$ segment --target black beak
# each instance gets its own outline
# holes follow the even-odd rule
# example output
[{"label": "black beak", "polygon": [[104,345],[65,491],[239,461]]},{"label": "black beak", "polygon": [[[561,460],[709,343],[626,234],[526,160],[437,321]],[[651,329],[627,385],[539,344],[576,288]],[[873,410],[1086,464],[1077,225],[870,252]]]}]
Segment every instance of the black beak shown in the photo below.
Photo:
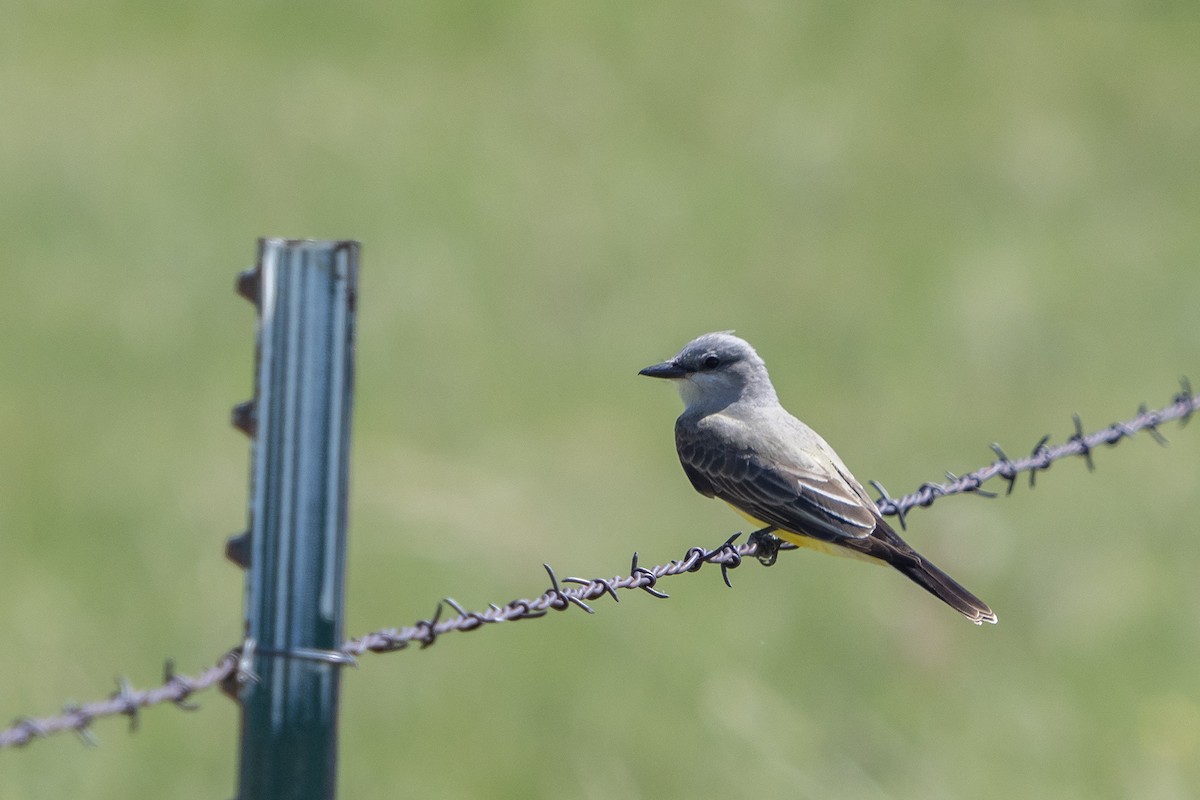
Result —
[{"label": "black beak", "polygon": [[673,360],[672,360],[649,366],[639,371],[637,374],[656,378],[675,379],[683,378],[689,373]]}]

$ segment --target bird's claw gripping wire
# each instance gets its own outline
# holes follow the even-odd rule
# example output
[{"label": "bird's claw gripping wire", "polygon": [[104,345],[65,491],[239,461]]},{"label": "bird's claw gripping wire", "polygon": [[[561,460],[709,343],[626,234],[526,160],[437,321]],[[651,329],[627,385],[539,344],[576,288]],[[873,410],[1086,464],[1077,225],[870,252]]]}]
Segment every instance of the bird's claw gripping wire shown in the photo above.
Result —
[{"label": "bird's claw gripping wire", "polygon": [[774,526],[769,526],[755,531],[748,538],[748,543],[756,546],[755,556],[764,567],[772,566],[776,562],[778,553],[784,544],[780,538],[773,535]]}]

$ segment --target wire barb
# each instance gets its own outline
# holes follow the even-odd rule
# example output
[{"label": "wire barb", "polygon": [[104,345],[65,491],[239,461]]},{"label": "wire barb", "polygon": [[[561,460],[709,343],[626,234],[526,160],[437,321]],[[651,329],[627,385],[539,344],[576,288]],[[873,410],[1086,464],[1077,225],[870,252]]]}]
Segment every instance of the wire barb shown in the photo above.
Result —
[{"label": "wire barb", "polygon": [[986,498],[993,498],[998,497],[998,493],[988,490],[982,489],[981,482],[978,476],[973,474],[965,476],[961,478],[948,470],[945,475],[952,485],[961,481],[963,485],[962,492],[974,494]]},{"label": "wire barb", "polygon": [[1073,420],[1075,432],[1067,441],[1075,444],[1080,451],[1080,455],[1084,458],[1089,472],[1093,472],[1095,468],[1094,461],[1092,457],[1092,449],[1085,440],[1081,417],[1076,412],[1073,416]]},{"label": "wire barb", "polygon": [[[99,742],[90,728],[94,717],[79,704],[69,701],[63,707],[63,717],[76,718],[79,722],[73,730],[82,743],[90,747],[99,747]],[[124,712],[119,708],[113,712],[119,714]]]},{"label": "wire barb", "polygon": [[455,600],[450,597],[445,597],[442,601],[452,607],[460,616],[467,620],[464,624],[463,630],[472,630],[485,624],[487,621],[481,614],[467,610]]},{"label": "wire barb", "polygon": [[1173,405],[1177,408],[1183,407],[1184,410],[1179,418],[1180,424],[1180,428],[1186,426],[1197,406],[1194,401],[1194,397],[1190,380],[1185,376],[1181,376],[1179,380],[1180,386],[1180,391],[1173,397]]},{"label": "wire barb", "polygon": [[596,587],[601,591],[601,596],[604,594],[611,596],[614,601],[620,603],[620,598],[611,582],[607,580],[598,578],[590,579],[583,579],[576,577],[567,577],[562,579],[563,582],[567,582],[574,583],[589,587]]},{"label": "wire barb", "polygon": [[728,588],[733,588],[728,575],[729,570],[735,569],[741,565],[742,558],[733,543],[741,536],[741,532],[736,532],[721,545],[710,553],[707,559],[711,563],[718,555],[722,556],[720,563],[722,579]]},{"label": "wire barb", "polygon": [[439,601],[435,609],[433,616],[428,620],[418,621],[417,626],[424,629],[424,635],[419,637],[420,645],[420,649],[424,649],[434,644],[438,636],[437,625],[443,611],[444,603]]},{"label": "wire barb", "polygon": [[1036,474],[1040,470],[1048,469],[1053,462],[1048,449],[1046,445],[1051,437],[1050,434],[1045,434],[1035,445],[1031,452],[1030,458],[1031,464],[1029,471],[1029,485],[1031,489],[1035,487]]},{"label": "wire barb", "polygon": [[1151,412],[1144,401],[1139,408],[1139,417],[1144,417],[1147,421],[1144,429],[1156,442],[1162,446],[1167,446],[1170,442],[1157,430],[1159,423],[1157,412]]},{"label": "wire barb", "polygon": [[653,596],[662,599],[668,599],[669,595],[659,591],[654,588],[657,581],[657,576],[653,571],[638,566],[638,558],[639,554],[635,551],[632,558],[630,573],[630,577],[639,581],[635,584],[637,588],[641,588]]},{"label": "wire barb", "polygon": [[1008,481],[1006,492],[1006,496],[1011,494],[1015,485],[1016,478],[1019,473],[1014,463],[1007,455],[998,443],[992,442],[990,446],[1000,459],[992,465],[996,468],[996,473]]},{"label": "wire barb", "polygon": [[876,490],[880,495],[880,499],[876,501],[877,506],[883,514],[892,514],[897,516],[898,522],[902,530],[906,530],[906,518],[907,509],[902,507],[892,498],[883,485],[879,481],[872,479],[869,482]]},{"label": "wire barb", "polygon": [[590,614],[594,614],[594,610],[588,606],[573,592],[564,592],[561,588],[556,575],[551,567],[544,562],[543,566],[551,580],[551,587],[546,594],[552,596],[550,607],[556,610],[566,610],[570,604],[574,604]]},{"label": "wire barb", "polygon": [[933,482],[924,482],[918,489],[916,493],[919,497],[918,504],[924,507],[931,505],[936,498],[943,495],[944,491],[941,485]]},{"label": "wire barb", "polygon": [[127,678],[117,676],[116,681],[118,688],[110,697],[120,703],[123,707],[119,713],[129,717],[130,733],[138,730],[140,709],[137,694]]},{"label": "wire barb", "polygon": [[171,700],[179,708],[186,711],[194,711],[199,709],[199,704],[190,703],[186,700],[194,690],[192,679],[175,673],[174,659],[168,658],[164,661],[162,684],[164,688],[175,688],[179,689],[179,695]]}]

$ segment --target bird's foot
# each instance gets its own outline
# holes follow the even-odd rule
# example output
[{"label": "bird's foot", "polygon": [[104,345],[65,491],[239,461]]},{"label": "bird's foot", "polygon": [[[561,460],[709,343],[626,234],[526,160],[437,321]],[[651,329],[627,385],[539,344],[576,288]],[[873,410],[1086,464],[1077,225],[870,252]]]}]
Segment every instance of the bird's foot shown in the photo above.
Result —
[{"label": "bird's foot", "polygon": [[768,567],[773,565],[783,544],[783,540],[773,534],[774,527],[769,526],[751,533],[747,542],[756,546],[756,557],[762,565]]}]

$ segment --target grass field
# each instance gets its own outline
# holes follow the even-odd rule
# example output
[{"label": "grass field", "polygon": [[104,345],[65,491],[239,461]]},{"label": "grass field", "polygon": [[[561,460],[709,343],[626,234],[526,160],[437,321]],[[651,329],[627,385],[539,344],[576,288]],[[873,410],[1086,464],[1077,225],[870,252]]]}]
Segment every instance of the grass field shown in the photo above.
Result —
[{"label": "grass field", "polygon": [[[992,461],[989,441],[1023,454],[1043,435],[1070,436],[1075,411],[1091,429],[1170,400],[1181,374],[1200,380],[1200,56],[1195,3],[553,3],[201,3],[8,3],[0,40],[0,676],[0,721],[110,694],[119,675],[142,687],[158,681],[164,657],[194,674],[240,639],[243,574],[222,557],[224,538],[245,526],[248,442],[228,425],[228,409],[251,393],[254,309],[233,294],[234,274],[252,261],[258,235],[362,240],[347,633],[411,624],[448,594],[472,609],[543,591],[543,561],[567,575],[618,575],[635,549],[651,564],[724,540],[741,520],[691,491],[670,438],[679,399],[636,372],[705,330],[736,329],[764,355],[785,405],[824,434],[859,476],[900,492]],[[1200,425],[1096,452],[1096,471],[1064,462],[1004,499],[952,498],[910,515],[906,538],[993,606],[1001,625],[977,630],[896,574],[847,560],[788,553],[772,570],[743,566],[729,591],[711,571],[667,584],[668,602],[641,595],[540,621],[447,637],[431,649],[367,658],[344,678],[340,786],[343,797],[530,798],[1188,798],[1200,795],[1200,541],[1196,529]],[[235,796],[237,708],[213,691],[196,713],[151,709],[132,736],[121,719],[97,724],[98,749],[64,736],[0,754],[0,800]]]}]

